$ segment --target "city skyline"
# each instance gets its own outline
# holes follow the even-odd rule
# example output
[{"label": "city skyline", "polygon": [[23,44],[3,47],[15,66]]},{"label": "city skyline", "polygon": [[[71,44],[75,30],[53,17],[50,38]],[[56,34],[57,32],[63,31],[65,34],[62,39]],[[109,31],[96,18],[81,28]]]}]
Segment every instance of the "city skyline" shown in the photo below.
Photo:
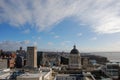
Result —
[{"label": "city skyline", "polygon": [[71,0],[66,0],[68,1],[60,0],[24,0],[10,0],[12,1],[6,0],[0,0],[0,37],[1,35],[0,42],[0,49],[7,50],[14,50],[18,49],[21,45],[24,49],[28,46],[37,46],[38,50],[62,51],[69,51],[71,50],[73,45],[75,44],[79,50],[80,52],[103,51],[120,51],[120,1],[109,0],[103,1],[105,0],[96,0],[98,1],[90,0],[83,1],[81,0],[75,0],[77,1]]}]

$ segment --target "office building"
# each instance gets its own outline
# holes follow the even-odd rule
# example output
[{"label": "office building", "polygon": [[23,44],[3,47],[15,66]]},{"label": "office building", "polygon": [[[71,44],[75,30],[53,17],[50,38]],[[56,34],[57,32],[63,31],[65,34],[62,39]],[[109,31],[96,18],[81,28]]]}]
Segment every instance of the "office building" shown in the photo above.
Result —
[{"label": "office building", "polygon": [[36,47],[27,47],[27,55],[28,53],[27,60],[27,66],[33,68],[37,68],[37,51]]}]

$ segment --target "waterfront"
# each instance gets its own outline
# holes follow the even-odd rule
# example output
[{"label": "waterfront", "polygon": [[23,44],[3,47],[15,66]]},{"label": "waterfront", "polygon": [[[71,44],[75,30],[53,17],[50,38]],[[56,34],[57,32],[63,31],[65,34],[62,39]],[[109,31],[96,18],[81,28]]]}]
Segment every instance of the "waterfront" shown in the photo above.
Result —
[{"label": "waterfront", "polygon": [[93,54],[103,56],[107,57],[108,59],[109,60],[113,62],[120,62],[120,52],[93,52]]}]

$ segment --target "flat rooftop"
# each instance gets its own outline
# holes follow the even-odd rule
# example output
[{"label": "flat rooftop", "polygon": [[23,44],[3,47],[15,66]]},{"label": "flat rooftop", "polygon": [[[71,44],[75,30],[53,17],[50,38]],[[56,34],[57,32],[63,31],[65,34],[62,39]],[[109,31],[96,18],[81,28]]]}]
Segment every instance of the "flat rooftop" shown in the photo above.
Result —
[{"label": "flat rooftop", "polygon": [[38,78],[46,75],[48,72],[41,72],[39,73],[26,73],[19,76],[16,78]]},{"label": "flat rooftop", "polygon": [[39,78],[40,76],[40,74],[36,74],[26,73],[27,74],[23,74],[19,76],[17,77],[19,78]]}]

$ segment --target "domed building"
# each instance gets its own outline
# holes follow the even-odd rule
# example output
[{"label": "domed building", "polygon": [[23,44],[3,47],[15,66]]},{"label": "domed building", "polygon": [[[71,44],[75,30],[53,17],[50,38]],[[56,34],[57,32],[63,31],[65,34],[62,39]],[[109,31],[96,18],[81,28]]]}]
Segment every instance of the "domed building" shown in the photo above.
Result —
[{"label": "domed building", "polygon": [[74,44],[73,48],[70,53],[69,60],[69,69],[81,69],[81,59],[79,51],[77,50],[75,45]]}]

